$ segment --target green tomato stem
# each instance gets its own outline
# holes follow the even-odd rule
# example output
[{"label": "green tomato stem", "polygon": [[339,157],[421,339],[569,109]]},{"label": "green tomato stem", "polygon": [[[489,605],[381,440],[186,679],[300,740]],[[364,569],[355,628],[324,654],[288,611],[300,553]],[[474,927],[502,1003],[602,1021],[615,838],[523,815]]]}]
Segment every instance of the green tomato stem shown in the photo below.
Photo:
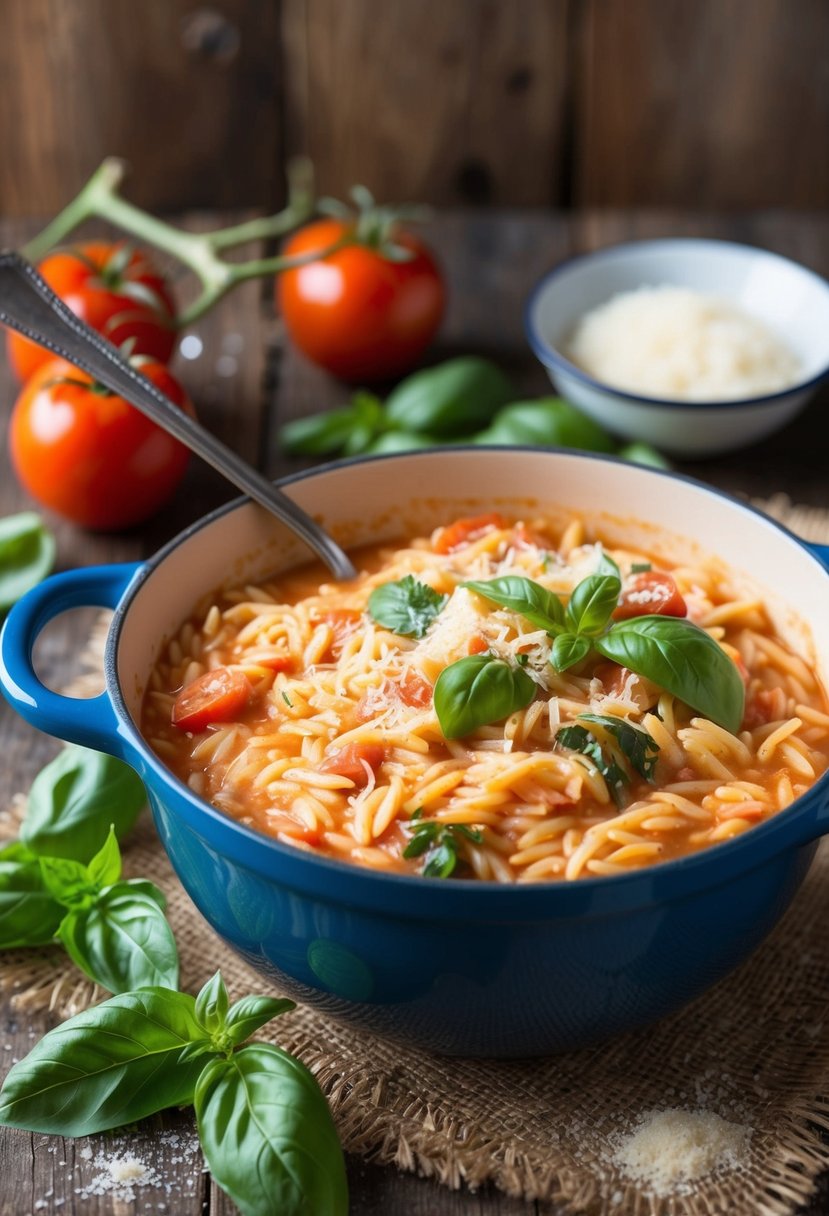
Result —
[{"label": "green tomato stem", "polygon": [[301,160],[289,167],[289,202],[283,210],[273,215],[205,233],[191,233],[161,220],[122,198],[118,191],[126,172],[126,161],[107,157],[77,195],[42,232],[24,247],[23,252],[30,261],[37,262],[81,224],[91,218],[101,219],[178,260],[198,277],[202,290],[176,319],[177,328],[184,328],[203,315],[234,286],[249,279],[277,273],[320,257],[352,242],[353,238],[343,239],[327,249],[295,259],[278,256],[228,264],[218,252],[249,242],[283,235],[310,218],[315,209],[309,161]]}]

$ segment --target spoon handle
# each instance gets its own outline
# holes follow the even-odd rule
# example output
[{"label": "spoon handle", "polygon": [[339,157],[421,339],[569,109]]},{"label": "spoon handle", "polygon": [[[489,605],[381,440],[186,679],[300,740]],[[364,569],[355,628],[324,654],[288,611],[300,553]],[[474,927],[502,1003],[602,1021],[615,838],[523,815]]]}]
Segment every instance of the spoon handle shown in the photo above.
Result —
[{"label": "spoon handle", "polygon": [[62,357],[129,402],[225,476],[232,483],[281,520],[317,554],[336,579],[350,579],[357,575],[352,563],[335,541],[304,511],[260,473],[179,408],[127,362],[117,348],[79,319],[57,296],[29,262],[14,251],[0,252],[0,322]]}]

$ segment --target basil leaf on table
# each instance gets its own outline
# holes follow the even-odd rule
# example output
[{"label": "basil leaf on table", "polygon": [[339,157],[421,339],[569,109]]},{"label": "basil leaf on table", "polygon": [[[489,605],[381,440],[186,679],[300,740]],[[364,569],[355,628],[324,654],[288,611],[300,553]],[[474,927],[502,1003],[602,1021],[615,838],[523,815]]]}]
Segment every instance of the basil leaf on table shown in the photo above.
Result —
[{"label": "basil leaf on table", "polygon": [[196,997],[195,1012],[197,1018],[201,1024],[211,1035],[224,1028],[229,1002],[227,990],[220,972],[218,970],[204,985]]},{"label": "basil leaf on table", "polygon": [[563,672],[584,660],[593,648],[589,638],[577,634],[565,633],[556,637],[551,650],[550,663],[556,671]]},{"label": "basil leaf on table", "polygon": [[567,620],[575,633],[592,635],[604,628],[617,605],[621,587],[621,580],[614,575],[597,574],[586,577],[576,585],[570,598],[567,609]]},{"label": "basil leaf on table", "polygon": [[65,907],[78,906],[89,906],[97,894],[97,889],[90,879],[88,867],[71,859],[61,858],[39,857],[39,864],[45,886],[53,898]]},{"label": "basil leaf on table", "polygon": [[349,439],[356,420],[356,413],[352,406],[348,406],[292,420],[284,424],[280,431],[280,440],[284,452],[289,455],[323,456],[339,453]]},{"label": "basil leaf on table", "polygon": [[531,623],[551,634],[558,632],[564,626],[565,614],[561,600],[556,594],[532,580],[522,576],[508,575],[485,581],[467,581],[461,585],[490,601],[519,613]]},{"label": "basil leaf on table", "polygon": [[342,448],[344,456],[353,456],[361,454],[368,450],[374,440],[389,427],[385,415],[382,403],[376,395],[365,391],[358,391],[352,398],[352,423]]},{"label": "basil leaf on table", "polygon": [[60,924],[57,935],[75,964],[95,982],[115,994],[151,987],[177,988],[179,964],[175,939],[158,903],[150,896],[138,893],[119,883],[104,891],[92,906],[69,911]]},{"label": "basil leaf on table", "polygon": [[130,766],[110,755],[75,745],[68,745],[35,777],[28,795],[27,812],[21,827],[20,837],[34,852],[53,857],[65,857],[86,863],[90,861],[108,837],[110,825],[114,825],[116,835],[121,839],[133,825],[146,802],[146,793],[141,780]]},{"label": "basil leaf on table", "polygon": [[253,1043],[227,1058],[213,1059],[204,1068],[196,1086],[194,1100],[199,1137],[208,1166],[218,1184],[229,1194],[244,1216],[270,1216],[277,1211],[297,1216],[348,1216],[348,1192],[342,1151],[326,1099],[309,1070],[299,1061],[271,1044]]},{"label": "basil leaf on table", "polygon": [[424,433],[440,439],[468,435],[487,425],[497,411],[511,399],[513,390],[509,380],[497,365],[490,360],[479,356],[470,355],[456,357],[417,371],[401,380],[387,397],[385,404],[386,418],[393,427],[416,433]]},{"label": "basil leaf on table", "polygon": [[44,880],[39,859],[18,843],[5,849],[0,856],[0,949],[45,945],[51,942],[65,913],[65,909],[52,895]]},{"label": "basil leaf on table", "polygon": [[205,1034],[194,1016],[194,997],[162,988],[149,988],[113,997],[73,1017],[45,1035],[25,1058],[11,1068],[0,1091],[0,1125],[71,1137],[90,1135],[130,1123],[166,1108],[191,1102],[203,1060],[180,1064],[177,1059],[187,1043],[203,1040]]},{"label": "basil leaf on table", "polygon": [[24,512],[0,518],[0,613],[4,612],[51,572],[55,561],[56,545],[52,533],[46,528],[38,515],[33,512]]},{"label": "basil leaf on table", "polygon": [[224,1029],[231,1043],[236,1047],[262,1026],[276,1017],[295,1008],[295,1002],[286,998],[273,998],[261,996],[250,996],[239,999],[229,1010],[224,1025]]},{"label": "basil leaf on table", "polygon": [[608,433],[592,419],[565,400],[557,397],[544,397],[536,400],[518,401],[506,405],[497,412],[487,429],[475,436],[473,442],[480,445],[526,445],[544,447],[561,447],[608,453],[614,452],[614,442]]},{"label": "basil leaf on table", "polygon": [[417,434],[401,430],[386,431],[376,438],[364,451],[368,454],[374,455],[381,454],[388,454],[407,451],[426,450],[445,445],[446,441],[424,434]]},{"label": "basil leaf on table", "polygon": [[368,602],[368,612],[377,623],[399,635],[420,638],[424,636],[430,624],[447,603],[448,596],[415,579],[412,575],[406,575],[400,580],[380,585],[371,592]]},{"label": "basil leaf on table", "polygon": [[444,737],[448,739],[461,738],[480,727],[503,719],[531,702],[537,690],[535,682],[521,668],[513,668],[505,661],[489,655],[476,655],[464,658],[444,668],[437,679],[434,689],[434,706]]},{"label": "basil leaf on table", "polygon": [[647,615],[617,622],[601,637],[594,639],[594,646],[603,656],[624,666],[662,687],[702,715],[733,733],[739,730],[744,711],[745,689],[737,668],[715,640],[702,628],[685,619],[658,615]]}]

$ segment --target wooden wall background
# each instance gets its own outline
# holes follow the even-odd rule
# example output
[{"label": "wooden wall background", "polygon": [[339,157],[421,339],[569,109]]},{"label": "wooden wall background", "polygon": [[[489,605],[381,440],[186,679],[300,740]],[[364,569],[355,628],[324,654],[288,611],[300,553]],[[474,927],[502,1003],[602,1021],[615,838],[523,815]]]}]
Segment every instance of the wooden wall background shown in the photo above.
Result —
[{"label": "wooden wall background", "polygon": [[189,207],[274,206],[280,201],[285,156],[303,150],[314,158],[320,190],[341,195],[359,180],[383,200],[525,206],[637,205],[727,208],[777,206],[819,208],[829,204],[829,0],[221,0],[201,5],[190,0],[0,0],[0,215],[49,215],[66,202],[106,154],[123,155],[132,165],[128,196],[158,212]]}]

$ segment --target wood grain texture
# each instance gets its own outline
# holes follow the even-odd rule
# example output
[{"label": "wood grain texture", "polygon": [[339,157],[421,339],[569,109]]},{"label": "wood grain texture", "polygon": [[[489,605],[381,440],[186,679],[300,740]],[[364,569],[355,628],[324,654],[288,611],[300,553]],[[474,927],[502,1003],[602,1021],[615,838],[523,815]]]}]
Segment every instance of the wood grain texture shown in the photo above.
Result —
[{"label": "wood grain texture", "polygon": [[583,17],[579,35],[573,135],[574,159],[573,199],[576,204],[699,207],[820,206],[829,198],[829,6],[822,0],[697,0],[692,5],[682,0],[583,0]]},{"label": "wood grain texture", "polygon": [[563,200],[562,164],[564,134],[568,3],[564,0],[512,0],[508,5],[494,0],[418,0],[417,4],[368,0],[283,0],[286,149],[309,152],[318,167],[320,189],[343,197],[351,184],[362,181],[384,201],[425,200],[437,203],[453,202],[531,204]]},{"label": "wood grain texture", "polygon": [[0,45],[0,129],[3,133],[3,153],[0,163],[0,214],[48,216],[66,204],[106,155],[120,155],[131,164],[130,198],[154,210],[199,206],[228,206],[242,198],[255,207],[274,203],[281,188],[278,103],[278,5],[250,0],[224,0],[220,6],[198,8],[187,0],[148,0],[138,5],[125,0],[3,0]]}]

